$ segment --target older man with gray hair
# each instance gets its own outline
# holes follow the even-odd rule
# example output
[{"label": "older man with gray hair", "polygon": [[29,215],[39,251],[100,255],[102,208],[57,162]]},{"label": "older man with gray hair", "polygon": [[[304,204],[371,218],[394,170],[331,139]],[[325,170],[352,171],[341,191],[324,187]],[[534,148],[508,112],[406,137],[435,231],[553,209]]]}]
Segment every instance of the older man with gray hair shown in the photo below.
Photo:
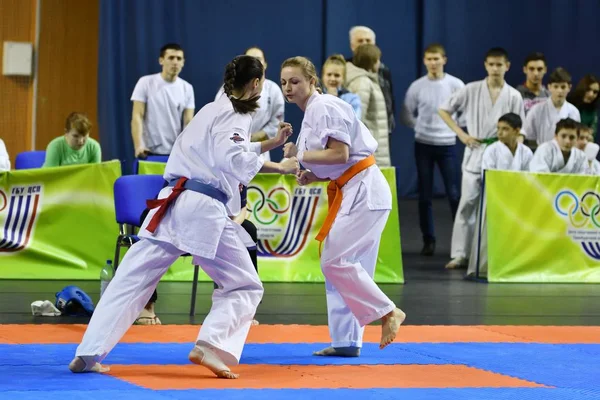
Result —
[{"label": "older man with gray hair", "polygon": [[[381,63],[378,71],[379,75],[379,84],[382,90],[385,100],[388,119],[388,130],[391,133],[395,126],[395,101],[393,91],[391,73],[388,67]],[[353,53],[360,45],[367,44],[376,44],[376,37],[375,33],[371,28],[364,26],[354,26],[349,30],[350,43],[350,47]]]}]

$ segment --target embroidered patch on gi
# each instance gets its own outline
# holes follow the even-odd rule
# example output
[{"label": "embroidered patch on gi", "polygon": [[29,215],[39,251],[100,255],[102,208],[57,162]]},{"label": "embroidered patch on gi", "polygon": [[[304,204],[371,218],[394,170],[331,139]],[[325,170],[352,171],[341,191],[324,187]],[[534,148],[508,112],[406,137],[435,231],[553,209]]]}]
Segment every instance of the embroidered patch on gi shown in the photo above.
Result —
[{"label": "embroidered patch on gi", "polygon": [[230,141],[231,140],[235,143],[240,143],[244,141],[244,138],[239,135],[238,133],[234,133],[232,137],[230,137]]}]

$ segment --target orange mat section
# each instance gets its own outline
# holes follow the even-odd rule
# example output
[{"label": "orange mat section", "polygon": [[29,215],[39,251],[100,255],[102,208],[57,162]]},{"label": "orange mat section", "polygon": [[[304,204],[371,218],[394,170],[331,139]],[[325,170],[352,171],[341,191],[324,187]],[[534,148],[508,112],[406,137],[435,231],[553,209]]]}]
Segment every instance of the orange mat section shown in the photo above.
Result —
[{"label": "orange mat section", "polygon": [[372,388],[458,388],[481,387],[503,388],[510,387],[516,388],[547,387],[542,385],[516,378],[461,365],[372,365],[350,366],[307,366],[241,365],[231,369],[241,375],[239,380],[216,379],[208,370],[196,365],[113,365],[109,374],[117,378],[142,387],[155,390],[176,389],[258,389],[262,388],[281,389],[353,388],[357,389]]},{"label": "orange mat section", "polygon": [[[486,342],[545,343],[551,344],[588,343],[600,343],[600,327],[517,326],[409,326],[402,326],[395,343],[425,343]],[[0,344],[29,344],[33,343],[46,344],[79,343],[87,325],[65,325],[43,324],[41,325],[0,325]],[[298,325],[260,325],[251,328],[247,343],[326,343],[330,341],[328,328],[324,326]],[[138,343],[189,343],[194,342],[200,328],[200,325],[164,325],[160,326],[132,326],[121,342]],[[380,326],[366,326],[364,342],[378,343],[380,339]]]}]

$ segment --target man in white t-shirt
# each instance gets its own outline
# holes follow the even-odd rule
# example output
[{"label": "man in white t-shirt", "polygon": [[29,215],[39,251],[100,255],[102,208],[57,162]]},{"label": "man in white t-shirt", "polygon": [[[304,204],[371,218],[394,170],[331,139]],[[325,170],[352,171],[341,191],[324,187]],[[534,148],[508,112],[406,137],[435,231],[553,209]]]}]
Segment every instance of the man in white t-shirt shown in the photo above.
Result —
[{"label": "man in white t-shirt", "polygon": [[401,119],[404,124],[415,130],[415,157],[417,168],[419,199],[419,219],[424,245],[420,255],[430,256],[434,255],[436,239],[434,231],[434,224],[432,206],[434,170],[436,164],[441,172],[453,219],[454,220],[460,199],[460,177],[458,169],[459,163],[457,159],[455,146],[456,140],[456,133],[450,129],[438,113],[438,108],[456,92],[466,86],[461,80],[443,71],[447,60],[444,47],[439,44],[432,44],[425,49],[423,60],[428,73],[411,84],[407,92],[402,110]]},{"label": "man in white t-shirt", "polygon": [[131,97],[133,108],[131,126],[136,158],[144,158],[149,154],[164,155],[169,155],[176,138],[193,118],[195,106],[193,86],[178,76],[184,65],[184,50],[177,44],[171,43],[162,47],[160,52],[159,63],[162,67],[162,72],[141,77],[138,81]]},{"label": "man in white t-shirt", "polygon": [[[193,86],[178,76],[184,65],[184,52],[180,45],[173,43],[163,45],[160,51],[159,63],[162,67],[162,72],[141,77],[138,81],[132,94],[133,108],[131,126],[136,158],[144,158],[150,155],[169,155],[177,137],[194,116],[195,104]],[[154,311],[154,306],[158,296],[155,290],[147,305],[136,320],[136,324],[145,325],[153,325],[161,323]]]}]

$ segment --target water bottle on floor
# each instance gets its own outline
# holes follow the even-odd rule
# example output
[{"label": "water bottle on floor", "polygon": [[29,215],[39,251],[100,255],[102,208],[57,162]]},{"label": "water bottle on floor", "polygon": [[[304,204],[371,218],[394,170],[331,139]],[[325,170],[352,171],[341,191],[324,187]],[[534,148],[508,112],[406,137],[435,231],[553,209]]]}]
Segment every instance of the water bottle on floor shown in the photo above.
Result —
[{"label": "water bottle on floor", "polygon": [[100,276],[101,289],[100,290],[100,296],[101,298],[110,282],[114,276],[114,269],[112,265],[112,261],[111,260],[107,260],[106,264],[102,270]]}]

